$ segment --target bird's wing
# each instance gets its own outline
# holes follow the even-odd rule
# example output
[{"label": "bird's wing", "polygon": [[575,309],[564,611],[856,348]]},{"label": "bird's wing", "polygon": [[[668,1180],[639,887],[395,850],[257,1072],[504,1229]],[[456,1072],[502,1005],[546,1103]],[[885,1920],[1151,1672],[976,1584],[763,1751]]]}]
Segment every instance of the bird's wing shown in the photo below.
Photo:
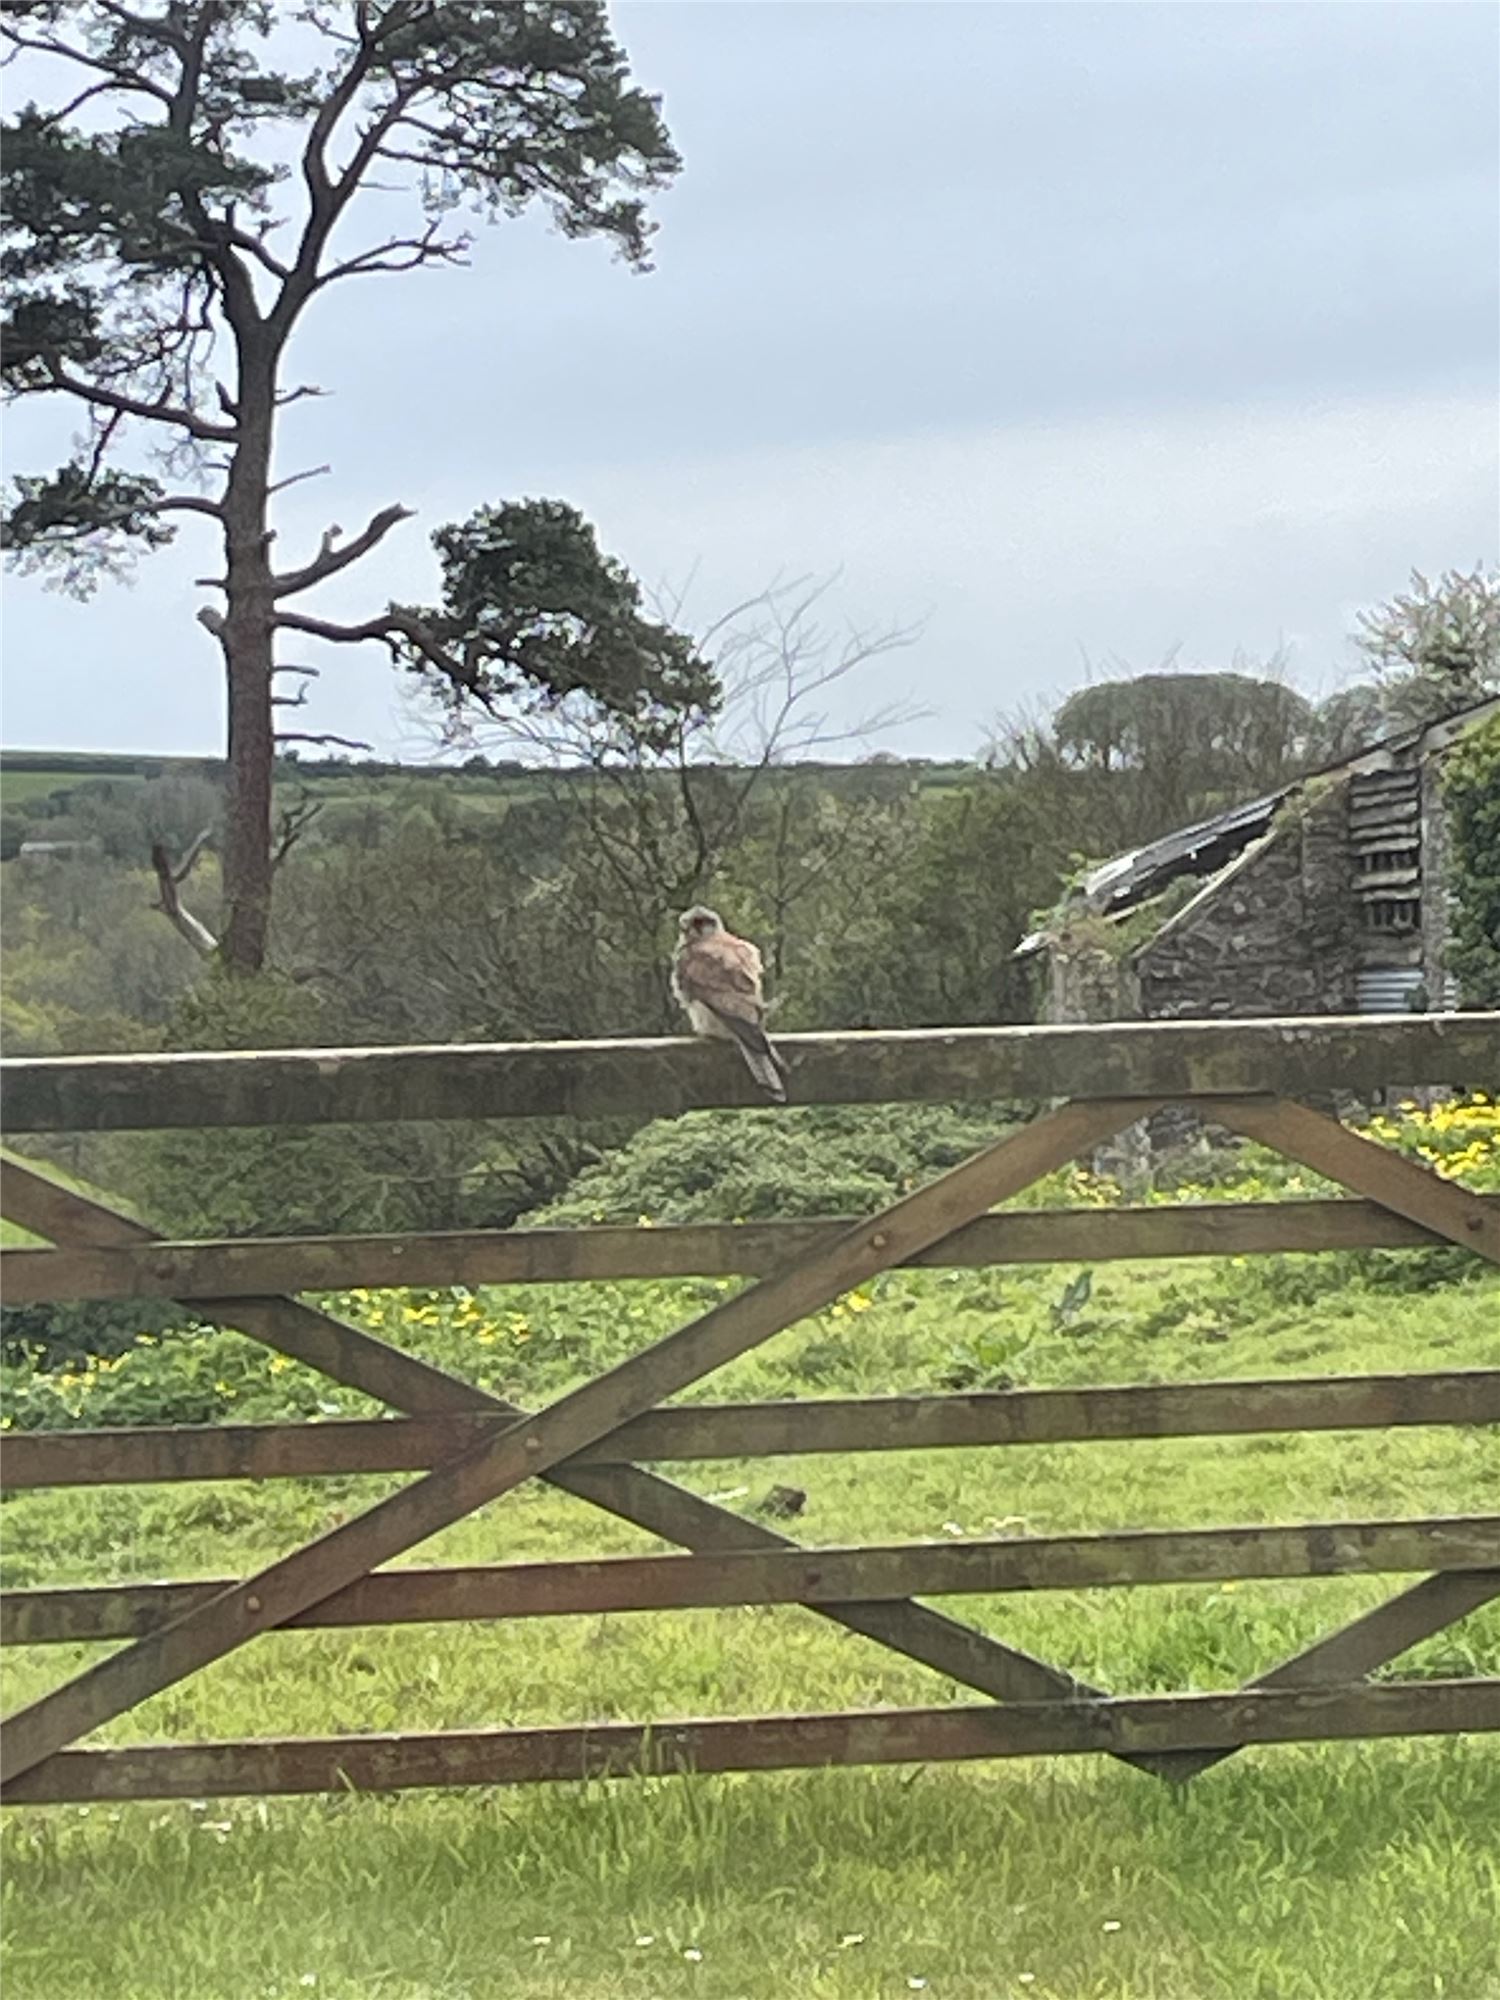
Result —
[{"label": "bird's wing", "polygon": [[752,944],[726,933],[688,945],[679,956],[676,969],[678,985],[684,998],[702,1005],[726,1017],[758,1022],[762,1014],[760,954]]}]

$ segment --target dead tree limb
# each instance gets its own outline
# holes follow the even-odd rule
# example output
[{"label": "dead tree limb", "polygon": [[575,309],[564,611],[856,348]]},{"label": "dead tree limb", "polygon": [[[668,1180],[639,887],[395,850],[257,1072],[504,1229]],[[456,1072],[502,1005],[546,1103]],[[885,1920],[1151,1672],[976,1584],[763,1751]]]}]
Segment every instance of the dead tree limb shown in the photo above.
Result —
[{"label": "dead tree limb", "polygon": [[180,897],[179,890],[211,837],[211,829],[204,829],[193,841],[180,862],[174,865],[164,843],[156,842],[151,847],[151,859],[158,883],[158,900],[155,906],[163,912],[174,927],[201,956],[213,957],[219,949],[219,941],[203,922],[184,906]]}]

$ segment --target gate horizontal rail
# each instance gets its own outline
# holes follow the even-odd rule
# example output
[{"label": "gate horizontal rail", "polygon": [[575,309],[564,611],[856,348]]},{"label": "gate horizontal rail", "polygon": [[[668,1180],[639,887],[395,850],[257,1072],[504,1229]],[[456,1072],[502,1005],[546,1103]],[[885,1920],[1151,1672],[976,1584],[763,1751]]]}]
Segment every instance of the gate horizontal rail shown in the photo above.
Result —
[{"label": "gate horizontal rail", "polygon": [[[6,1059],[0,1066],[9,1132],[247,1127],[542,1117],[664,1116],[691,1109],[763,1103],[733,1053],[699,1042],[659,1039]],[[1499,1014],[1449,1014],[993,1027],[778,1036],[793,1103],[966,1102],[1370,1090],[1387,1085],[1447,1085],[1493,1074]]]},{"label": "gate horizontal rail", "polygon": [[672,1774],[892,1765],[1104,1752],[1136,1761],[1229,1752],[1247,1745],[1500,1731],[1500,1679],[1457,1679],[1319,1689],[1252,1690],[1062,1702],[784,1715],[562,1728],[499,1729],[62,1751],[6,1788],[12,1803],[197,1798],[509,1784]]},{"label": "gate horizontal rail", "polygon": [[[831,1242],[854,1225],[854,1217],[807,1222],[528,1229],[150,1243],[113,1249],[8,1248],[0,1252],[4,1296],[9,1304],[160,1296],[185,1301],[257,1296],[280,1289],[311,1291],[605,1281],[700,1276],[768,1276]],[[1371,1202],[1334,1198],[1279,1202],[1178,1204],[1118,1209],[1086,1208],[986,1216],[892,1268],[983,1268],[1019,1264],[1432,1247],[1444,1238]],[[1475,1197],[1500,1222],[1500,1194]]]},{"label": "gate horizontal rail", "polygon": [[[579,1466],[655,1461],[689,1462],[840,1453],[1436,1426],[1500,1425],[1500,1370],[1476,1369],[1405,1375],[1289,1378],[666,1407],[635,1419],[575,1458]],[[471,1447],[514,1417],[456,1416],[248,1425],[161,1426],[101,1431],[11,1433],[0,1456],[0,1492],[43,1487],[298,1477],[422,1470]]]},{"label": "gate horizontal rail", "polygon": [[[0,1638],[13,1646],[124,1640],[123,1648],[8,1718],[1,1748],[4,1802],[580,1778],[645,1769],[725,1770],[1099,1751],[1180,1781],[1249,1743],[1500,1729],[1500,1678],[1370,1684],[1363,1678],[1500,1594],[1500,1516],[1291,1523],[812,1549],[643,1468],[652,1461],[1500,1423],[1500,1369],[715,1405],[671,1400],[871,1276],[896,1268],[1455,1245],[1500,1264],[1500,1199],[1476,1195],[1296,1100],[1432,1084],[1493,1090],[1500,1079],[1500,1014],[785,1037],[794,1100],[807,1103],[1064,1101],[880,1215],[857,1221],[181,1243],[11,1157],[0,1161],[4,1214],[54,1247],[5,1251],[0,1267],[10,1302],[156,1296],[246,1333],[395,1412],[369,1421],[11,1435],[0,1463],[4,1487],[413,1471],[415,1482],[253,1577],[13,1591],[0,1600]],[[81,1750],[78,1740],[266,1630],[749,1605],[797,1605],[982,1693],[987,1707]],[[749,1100],[734,1052],[677,1041],[48,1059],[0,1064],[12,1132],[662,1113]],[[1235,1692],[1127,1698],[1104,1692],[920,1601],[929,1597],[1418,1572],[1419,1580]],[[526,1411],[293,1295],[294,1290],[699,1275],[760,1280],[542,1411]],[[997,1207],[1169,1100],[1334,1182],[1347,1199],[995,1213]],[[687,1552],[439,1569],[389,1567],[440,1528],[537,1476]]]},{"label": "gate horizontal rail", "polygon": [[[1447,1570],[1487,1572],[1500,1592],[1500,1515],[1432,1520],[1316,1523],[910,1544],[803,1548],[718,1554],[622,1556],[576,1561],[398,1570],[368,1576],[288,1619],[287,1628],[364,1626],[693,1609],[897,1600],[912,1596],[973,1595]],[[0,1599],[0,1643],[27,1645],[144,1636],[232,1587],[233,1578],[185,1584],[144,1584],[6,1593]]]}]

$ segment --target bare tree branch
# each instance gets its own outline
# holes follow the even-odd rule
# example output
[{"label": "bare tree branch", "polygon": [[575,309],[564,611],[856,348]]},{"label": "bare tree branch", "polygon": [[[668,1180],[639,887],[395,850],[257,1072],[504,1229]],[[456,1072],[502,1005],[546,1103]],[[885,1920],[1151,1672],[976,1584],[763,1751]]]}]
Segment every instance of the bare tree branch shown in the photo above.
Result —
[{"label": "bare tree branch", "polygon": [[279,816],[277,836],[272,852],[271,863],[273,871],[280,867],[311,824],[322,811],[324,802],[304,796],[294,804],[284,809]]},{"label": "bare tree branch", "polygon": [[368,741],[348,738],[337,734],[329,733],[275,732],[274,739],[277,743],[301,742],[321,746],[332,746],[369,752],[374,748]]},{"label": "bare tree branch", "polygon": [[149,503],[149,510],[157,513],[174,512],[190,512],[202,514],[221,520],[225,517],[222,504],[201,496],[180,494],[165,497],[160,500]]},{"label": "bare tree branch", "polygon": [[[291,267],[271,251],[265,239],[266,231],[256,233],[243,230],[231,223],[220,226],[220,239],[251,256],[271,275],[283,280],[290,276]],[[267,225],[267,230],[280,225],[274,222]]]},{"label": "bare tree branch", "polygon": [[399,523],[413,516],[413,510],[397,504],[389,507],[376,514],[361,533],[341,549],[334,547],[342,530],[334,526],[324,533],[319,554],[301,569],[284,573],[274,580],[274,594],[278,599],[295,594],[320,583],[356,562],[372,550]]},{"label": "bare tree branch", "polygon": [[377,22],[362,4],[356,12],[357,42],[349,63],[315,117],[302,154],[302,172],[308,196],[308,213],[294,263],[273,309],[272,319],[279,335],[288,330],[319,281],[319,263],[336,223],[353,197],[387,135],[414,98],[431,85],[431,77],[415,76],[400,85],[363,133],[350,160],[335,178],[328,165],[328,149],[338,127],[356,100],[376,61],[380,39],[405,26],[417,9],[412,0],[387,7]]},{"label": "bare tree branch", "polygon": [[287,610],[277,610],[274,622],[279,629],[294,630],[339,644],[354,644],[375,641],[385,644],[396,661],[401,659],[400,644],[404,640],[436,671],[468,692],[474,701],[498,719],[495,703],[475,664],[443,647],[421,621],[410,614],[393,607],[360,624],[346,624]]},{"label": "bare tree branch", "polygon": [[197,835],[172,873],[173,883],[179,885],[187,879],[201,854],[209,843],[212,835],[212,829],[206,827]]},{"label": "bare tree branch", "polygon": [[299,483],[303,483],[331,474],[333,467],[327,463],[302,470],[269,484],[266,489],[267,499]]},{"label": "bare tree branch", "polygon": [[[85,104],[98,97],[117,90],[123,91],[126,87],[120,78],[111,73],[100,81],[85,88],[66,104],[46,117],[42,122],[49,127],[61,125]],[[22,48],[35,45],[22,42],[17,45]]]},{"label": "bare tree branch", "polygon": [[[118,90],[123,94],[147,95],[170,108],[173,100],[172,92],[139,72],[120,67],[87,50],[53,37],[24,35],[8,20],[0,28],[0,32],[16,51],[30,51],[58,57],[100,73],[106,80],[84,96],[100,91]],[[56,113],[50,122],[57,122],[67,113]]]},{"label": "bare tree branch", "polygon": [[[367,10],[362,4],[356,12],[357,48],[342,76],[317,112],[303,150],[301,164],[312,218],[331,206],[336,189],[328,167],[328,147],[340,122],[357,96],[368,75],[376,53],[376,37],[371,33]],[[398,26],[410,8],[391,8],[386,24]],[[299,270],[305,264],[308,244],[306,235],[298,259]],[[308,266],[309,272],[316,267],[316,249]]]},{"label": "bare tree branch", "polygon": [[158,900],[155,906],[161,910],[179,933],[201,956],[210,957],[218,952],[218,939],[181,901],[179,890],[209,839],[211,830],[206,829],[193,841],[181,863],[174,864],[163,842],[154,843],[151,849],[151,859],[158,885]]},{"label": "bare tree branch", "polygon": [[49,380],[39,388],[41,393],[53,389],[74,395],[83,401],[105,409],[151,421],[159,421],[179,427],[200,440],[235,443],[238,433],[236,425],[218,423],[166,400],[150,401],[127,395],[73,375],[54,359],[48,361]]},{"label": "bare tree branch", "polygon": [[[466,233],[443,242],[440,236],[441,220],[434,220],[419,238],[393,237],[325,270],[315,277],[312,288],[318,290],[344,277],[379,272],[401,272],[436,263],[464,265],[473,240]],[[409,253],[398,257],[397,252]]]}]

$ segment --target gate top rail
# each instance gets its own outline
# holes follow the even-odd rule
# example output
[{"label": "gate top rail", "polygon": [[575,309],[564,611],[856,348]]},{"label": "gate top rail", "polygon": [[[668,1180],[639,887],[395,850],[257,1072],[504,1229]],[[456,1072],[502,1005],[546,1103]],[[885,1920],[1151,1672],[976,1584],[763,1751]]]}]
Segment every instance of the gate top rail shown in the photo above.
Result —
[{"label": "gate top rail", "polygon": [[[762,1103],[732,1048],[675,1038],[27,1058],[0,1061],[5,1126],[12,1133],[145,1129],[298,1126],[416,1121],[653,1115]],[[779,1037],[794,1104],[821,1104],[1302,1094],[1398,1085],[1500,1085],[1500,1012],[1441,1015],[1339,1016],[804,1034]]]}]

